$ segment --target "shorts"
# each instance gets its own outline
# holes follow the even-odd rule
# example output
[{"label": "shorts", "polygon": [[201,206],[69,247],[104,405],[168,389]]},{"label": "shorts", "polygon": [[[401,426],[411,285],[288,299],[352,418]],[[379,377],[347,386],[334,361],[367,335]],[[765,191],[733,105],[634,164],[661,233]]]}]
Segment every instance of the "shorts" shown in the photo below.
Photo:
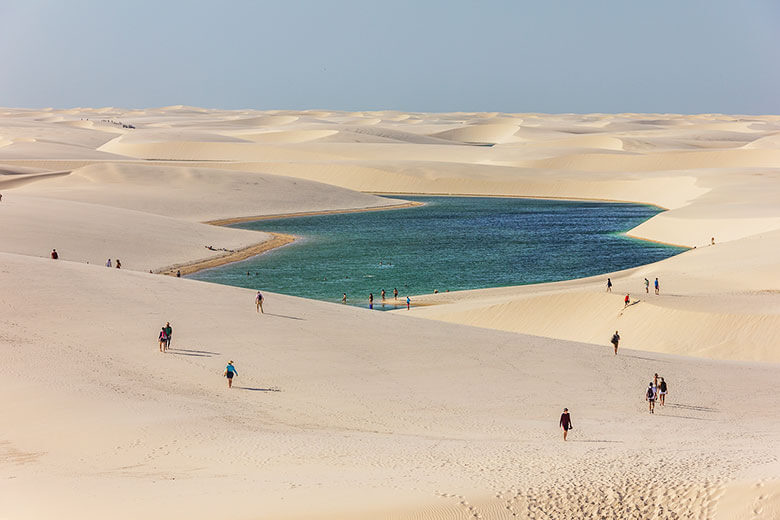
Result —
[{"label": "shorts", "polygon": [[226,376],[228,379],[232,379],[234,376],[234,372],[228,371],[226,374]]}]

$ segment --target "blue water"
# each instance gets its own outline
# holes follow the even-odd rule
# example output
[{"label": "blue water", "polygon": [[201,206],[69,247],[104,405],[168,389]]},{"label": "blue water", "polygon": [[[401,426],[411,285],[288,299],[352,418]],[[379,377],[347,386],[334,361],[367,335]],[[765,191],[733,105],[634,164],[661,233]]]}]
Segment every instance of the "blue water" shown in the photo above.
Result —
[{"label": "blue water", "polygon": [[[657,261],[682,252],[682,248],[637,240],[624,236],[625,232],[661,211],[658,207],[624,203],[584,202],[507,198],[425,197],[403,197],[407,200],[425,202],[424,206],[407,209],[265,220],[234,225],[241,228],[288,233],[303,237],[292,244],[245,261],[195,273],[190,278],[336,302],[347,292],[349,304],[367,306],[369,293],[374,293],[374,309],[392,308],[393,288],[399,289],[399,303],[407,295],[566,280],[619,270]],[[387,292],[388,305],[382,307],[380,294],[383,287]]]}]

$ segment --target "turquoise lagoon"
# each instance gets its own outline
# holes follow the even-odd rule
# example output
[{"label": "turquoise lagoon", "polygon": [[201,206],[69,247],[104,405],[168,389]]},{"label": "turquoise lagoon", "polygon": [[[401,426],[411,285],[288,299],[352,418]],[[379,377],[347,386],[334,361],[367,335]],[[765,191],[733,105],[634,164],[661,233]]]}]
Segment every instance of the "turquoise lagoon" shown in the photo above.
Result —
[{"label": "turquoise lagoon", "polygon": [[680,253],[683,248],[629,238],[625,232],[660,212],[658,207],[639,204],[509,198],[451,197],[407,197],[403,199],[424,202],[423,206],[406,209],[274,219],[237,224],[239,228],[287,233],[302,237],[294,243],[247,260],[195,273],[190,278],[335,302],[347,292],[349,304],[367,306],[369,293],[374,293],[375,309],[389,309],[392,305],[381,306],[380,292],[384,288],[390,301],[394,287],[399,290],[399,298],[417,294],[557,281],[596,275],[654,262]]}]

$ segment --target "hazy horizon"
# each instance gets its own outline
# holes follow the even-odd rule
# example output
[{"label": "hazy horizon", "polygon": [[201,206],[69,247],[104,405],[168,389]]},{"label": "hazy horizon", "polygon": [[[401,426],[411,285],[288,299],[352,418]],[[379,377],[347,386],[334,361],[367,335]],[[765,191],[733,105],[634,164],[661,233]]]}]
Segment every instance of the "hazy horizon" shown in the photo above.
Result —
[{"label": "hazy horizon", "polygon": [[0,83],[0,105],[11,107],[105,107],[142,108],[183,105],[224,109],[450,112],[577,113],[779,114],[780,4],[768,0],[737,4],[722,1],[656,2],[651,5],[615,2],[522,4],[517,2],[357,2],[353,1],[276,3],[236,1],[204,6],[176,0],[159,5],[147,0],[127,5],[107,5],[91,0],[36,0],[0,5],[0,40],[5,80]]}]

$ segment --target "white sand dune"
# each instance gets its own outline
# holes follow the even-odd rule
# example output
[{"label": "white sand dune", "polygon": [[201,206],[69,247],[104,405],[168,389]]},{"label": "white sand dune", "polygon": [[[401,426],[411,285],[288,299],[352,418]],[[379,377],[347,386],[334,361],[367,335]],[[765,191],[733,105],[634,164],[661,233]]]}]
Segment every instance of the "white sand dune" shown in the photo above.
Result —
[{"label": "white sand dune", "polygon": [[[178,106],[146,109],[0,109],[0,350],[0,413],[10,424],[0,435],[0,518],[198,518],[359,519],[661,518],[774,519],[780,509],[779,416],[776,411],[780,354],[780,117],[654,114],[515,114],[220,110]],[[669,209],[628,232],[636,237],[696,247],[662,262],[582,280],[416,296],[412,310],[383,313],[267,293],[264,316],[254,312],[254,291],[147,273],[221,255],[202,246],[237,249],[267,241],[267,234],[207,225],[205,221],[309,211],[348,210],[398,204],[392,200],[361,192],[523,196],[643,202]],[[656,371],[670,382],[669,404],[648,414],[642,390]],[[159,353],[156,333],[167,320],[174,326],[173,352]],[[563,406],[571,408],[575,428],[564,445],[556,422]],[[237,387],[229,391],[220,375],[228,359],[237,361]],[[644,294],[643,279],[661,279],[661,295]],[[618,357],[607,341],[617,328],[623,337]],[[122,259],[122,270],[102,266],[108,257]],[[635,304],[623,309],[622,297],[629,291]],[[61,253],[58,262],[46,258],[54,246]],[[249,277],[245,284],[263,289],[263,281]],[[613,294],[604,292],[607,275],[614,281]]]},{"label": "white sand dune", "polygon": [[398,204],[398,200],[390,200],[323,184],[258,173],[225,171],[202,168],[172,167],[125,164],[96,164],[74,170],[68,175],[25,185],[18,192],[42,197],[63,199],[122,208],[197,222],[230,218],[280,214],[307,211],[366,208]]}]

